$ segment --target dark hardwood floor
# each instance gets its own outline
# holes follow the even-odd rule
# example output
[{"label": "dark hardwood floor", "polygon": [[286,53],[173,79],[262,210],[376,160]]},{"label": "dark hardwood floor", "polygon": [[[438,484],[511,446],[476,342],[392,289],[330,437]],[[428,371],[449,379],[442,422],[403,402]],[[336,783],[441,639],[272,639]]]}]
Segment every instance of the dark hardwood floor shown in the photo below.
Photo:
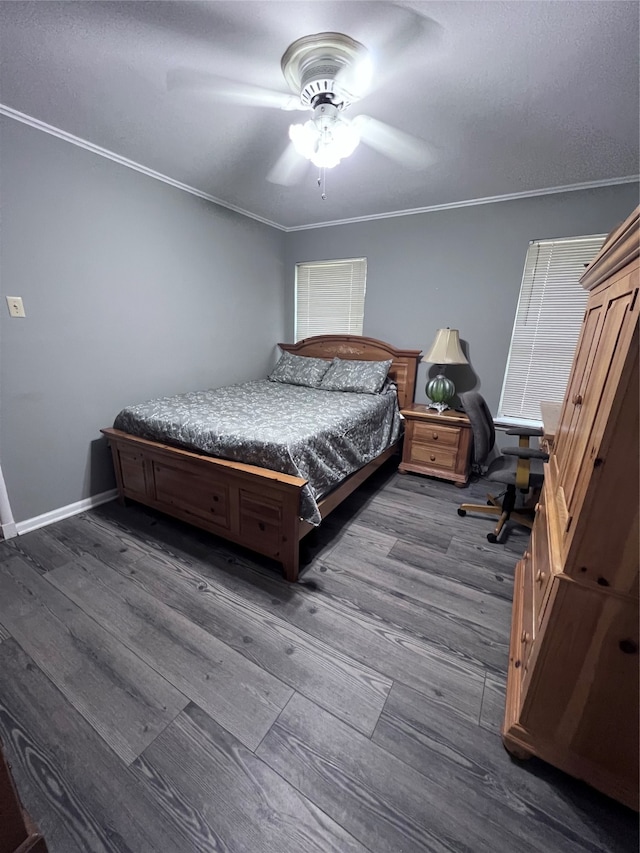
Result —
[{"label": "dark hardwood floor", "polygon": [[503,711],[514,564],[529,539],[526,531],[514,526],[505,545],[490,545],[485,538],[492,522],[485,517],[458,517],[455,506],[463,500],[484,497],[483,483],[461,490],[441,481],[396,473],[391,464],[360,489],[302,545],[307,564],[297,585],[286,584],[275,564],[142,507],[110,504],[0,544],[0,732],[22,800],[46,837],[51,853],[86,853],[90,851],[268,853],[404,853],[458,851],[574,853],[581,851],[638,851],[637,815],[540,761],[515,762],[504,749],[499,734]]}]

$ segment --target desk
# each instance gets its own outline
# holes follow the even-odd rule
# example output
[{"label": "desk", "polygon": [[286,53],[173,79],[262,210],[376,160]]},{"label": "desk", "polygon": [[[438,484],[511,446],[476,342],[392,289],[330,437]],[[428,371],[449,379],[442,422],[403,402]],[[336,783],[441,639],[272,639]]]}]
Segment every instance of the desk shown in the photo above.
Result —
[{"label": "desk", "polygon": [[562,403],[548,402],[541,402],[540,405],[543,423],[543,435],[540,441],[541,449],[548,453],[553,452],[556,431],[562,406]]}]

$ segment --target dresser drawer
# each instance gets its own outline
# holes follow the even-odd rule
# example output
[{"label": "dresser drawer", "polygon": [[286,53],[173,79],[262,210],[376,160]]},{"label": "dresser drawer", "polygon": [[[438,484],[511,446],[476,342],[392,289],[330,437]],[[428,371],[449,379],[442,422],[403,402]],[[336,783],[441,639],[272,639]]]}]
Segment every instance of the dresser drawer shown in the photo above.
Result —
[{"label": "dresser drawer", "polygon": [[521,560],[516,564],[514,583],[513,613],[510,642],[508,680],[508,691],[517,698],[516,704],[520,704],[520,699],[526,691],[525,682],[529,660],[535,644],[531,574],[527,569],[526,560]]},{"label": "dresser drawer", "polygon": [[454,451],[457,449],[460,439],[460,430],[454,428],[426,423],[415,423],[413,430],[413,441],[427,446],[434,449],[450,449]]},{"label": "dresser drawer", "polygon": [[522,578],[523,582],[522,599],[522,621],[519,640],[522,665],[526,673],[530,656],[535,642],[537,627],[534,605],[534,590],[533,575],[530,563],[523,561],[523,565]]},{"label": "dresser drawer", "polygon": [[541,625],[551,580],[553,574],[552,570],[546,513],[542,498],[536,509],[536,516],[532,531],[529,547],[532,558],[533,590],[535,618],[537,627]]}]

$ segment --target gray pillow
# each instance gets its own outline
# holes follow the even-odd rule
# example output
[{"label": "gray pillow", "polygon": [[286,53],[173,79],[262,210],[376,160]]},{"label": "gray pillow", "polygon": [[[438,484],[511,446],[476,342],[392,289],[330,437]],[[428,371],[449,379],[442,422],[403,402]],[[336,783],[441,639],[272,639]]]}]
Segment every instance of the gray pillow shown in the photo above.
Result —
[{"label": "gray pillow", "polygon": [[268,379],[275,382],[318,388],[321,380],[332,363],[327,359],[298,356],[284,351]]},{"label": "gray pillow", "polygon": [[319,387],[326,390],[376,394],[380,392],[384,385],[392,360],[380,361],[349,360],[334,358],[329,368],[323,377]]}]

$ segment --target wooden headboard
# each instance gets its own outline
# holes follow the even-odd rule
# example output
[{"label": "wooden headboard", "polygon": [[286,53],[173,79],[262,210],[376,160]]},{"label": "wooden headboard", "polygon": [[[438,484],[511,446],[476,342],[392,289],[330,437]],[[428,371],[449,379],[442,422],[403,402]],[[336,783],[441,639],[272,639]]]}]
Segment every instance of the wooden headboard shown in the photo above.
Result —
[{"label": "wooden headboard", "polygon": [[295,344],[277,344],[282,350],[302,356],[331,359],[335,357],[356,360],[382,361],[392,359],[389,376],[398,387],[398,401],[401,409],[413,403],[414,399],[417,370],[421,354],[421,350],[401,350],[385,342],[368,337],[351,335],[320,335],[304,339]]}]

